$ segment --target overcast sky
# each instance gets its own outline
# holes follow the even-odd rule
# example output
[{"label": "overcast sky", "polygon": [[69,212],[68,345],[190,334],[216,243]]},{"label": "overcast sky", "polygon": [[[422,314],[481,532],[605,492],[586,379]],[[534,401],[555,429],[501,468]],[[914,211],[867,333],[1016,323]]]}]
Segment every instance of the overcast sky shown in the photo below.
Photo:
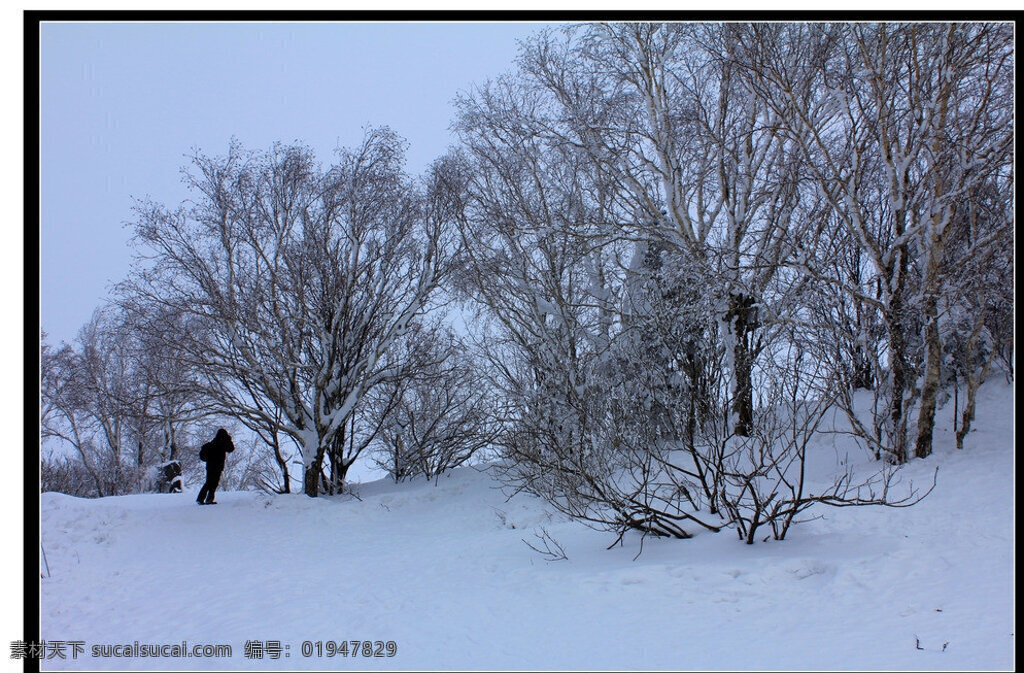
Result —
[{"label": "overcast sky", "polygon": [[48,23],[41,31],[41,230],[41,322],[51,342],[70,341],[116,282],[126,275],[130,261],[128,221],[133,197],[149,197],[173,206],[186,197],[180,171],[193,147],[210,154],[224,154],[233,135],[250,148],[266,148],[275,140],[306,142],[326,162],[335,147],[356,144],[366,125],[388,125],[409,140],[408,168],[417,173],[451,144],[448,127],[453,115],[451,99],[460,91],[512,68],[518,40],[534,33],[543,26],[524,23],[273,23]]}]

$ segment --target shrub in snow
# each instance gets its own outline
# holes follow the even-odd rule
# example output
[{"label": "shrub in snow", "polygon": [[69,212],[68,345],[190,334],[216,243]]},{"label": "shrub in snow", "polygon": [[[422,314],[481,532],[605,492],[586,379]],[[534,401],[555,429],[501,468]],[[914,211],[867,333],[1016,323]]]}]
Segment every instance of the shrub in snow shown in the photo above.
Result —
[{"label": "shrub in snow", "polygon": [[176,459],[155,465],[149,471],[152,489],[159,493],[180,493],[183,489],[183,479],[181,462]]}]

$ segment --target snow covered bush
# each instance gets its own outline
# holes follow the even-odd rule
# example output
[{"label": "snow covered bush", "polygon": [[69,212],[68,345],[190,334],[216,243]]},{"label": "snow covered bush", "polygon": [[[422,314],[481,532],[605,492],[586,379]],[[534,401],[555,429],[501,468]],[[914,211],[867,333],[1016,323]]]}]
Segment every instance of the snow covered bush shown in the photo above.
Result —
[{"label": "snow covered bush", "polygon": [[67,455],[57,455],[52,452],[40,457],[40,493],[57,492],[79,497],[97,497],[97,487],[92,473],[81,460]]}]

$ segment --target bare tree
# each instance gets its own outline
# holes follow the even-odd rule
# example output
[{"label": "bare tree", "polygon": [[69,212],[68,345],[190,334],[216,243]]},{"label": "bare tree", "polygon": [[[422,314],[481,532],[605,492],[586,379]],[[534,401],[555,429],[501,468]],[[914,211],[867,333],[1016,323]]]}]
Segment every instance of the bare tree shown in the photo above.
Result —
[{"label": "bare tree", "polygon": [[716,281],[709,285],[724,327],[734,426],[741,435],[750,424],[753,404],[752,370],[765,343],[764,331],[774,321],[782,320],[792,302],[773,285],[802,240],[820,234],[821,221],[804,215],[810,206],[799,189],[804,160],[796,143],[779,131],[777,112],[747,87],[731,56],[741,36],[727,26],[625,23],[591,25],[568,29],[560,39],[548,34],[527,45],[521,58],[523,79],[546,93],[546,105],[556,111],[539,113],[537,132],[584,153],[617,209],[614,230],[674,250],[688,265]]},{"label": "bare tree", "polygon": [[43,340],[41,351],[41,411],[40,428],[41,440],[54,439],[63,441],[75,451],[82,467],[92,483],[95,495],[102,496],[107,494],[106,482],[93,440],[83,377],[79,375],[79,357],[69,345],[64,344],[56,350]]},{"label": "bare tree", "polygon": [[[384,365],[386,353],[428,306],[428,301],[447,270],[444,225],[403,172],[403,142],[388,129],[374,129],[354,150],[339,150],[336,164],[322,170],[306,147],[276,145],[267,152],[247,152],[233,142],[227,157],[196,156],[186,179],[195,199],[173,210],[148,202],[137,206],[136,240],[143,251],[127,292],[180,314],[187,328],[181,336],[192,363],[204,372],[204,386],[225,412],[270,431],[278,428],[297,442],[303,462],[303,492],[317,496],[325,463],[335,456],[362,398],[390,374]],[[344,477],[348,462],[334,466],[336,482]]]},{"label": "bare tree", "polygon": [[[1012,378],[1013,328],[1013,245],[1012,182],[994,181],[984,189],[985,194],[973,196],[959,210],[947,243],[947,255],[942,272],[947,279],[946,288],[940,300],[940,334],[943,344],[943,375],[940,382],[953,389],[954,411],[954,427],[957,448],[963,448],[964,440],[973,423],[978,389],[994,365],[1000,363]],[[992,232],[1001,233],[1000,239],[994,242],[985,241]],[[961,383],[966,395],[962,408],[958,400]]]},{"label": "bare tree", "polygon": [[494,415],[495,401],[476,362],[469,357],[464,345],[458,342],[450,329],[439,326],[422,334],[419,352],[411,359],[408,373],[390,386],[386,386],[385,417],[379,443],[378,465],[388,471],[396,481],[419,475],[434,480],[446,471],[467,463],[474,455],[490,446],[496,438]]},{"label": "bare tree", "polygon": [[[949,278],[943,271],[947,240],[963,201],[993,175],[1007,174],[1012,155],[1011,94],[1012,37],[1009,25],[981,24],[777,24],[745,26],[734,57],[750,86],[776,114],[780,125],[802,150],[814,188],[865,255],[874,292],[844,281],[842,290],[880,313],[887,337],[882,394],[886,396],[886,413],[872,441],[895,461],[904,462],[913,454],[922,458],[930,452],[940,374],[939,299]],[[911,438],[911,410],[918,410],[916,436]],[[977,244],[990,244],[999,237],[993,230]]]},{"label": "bare tree", "polygon": [[[145,336],[132,315],[113,305],[95,312],[72,345],[65,344],[56,350],[44,341],[41,345],[41,434],[44,439],[56,440],[73,449],[82,469],[91,476],[95,489],[92,494],[101,496],[149,489],[148,472],[154,465],[179,458],[177,448],[179,441],[189,441],[192,424],[207,412],[189,384],[189,373],[181,369],[172,351],[157,349]],[[50,461],[56,467],[60,460]]]}]

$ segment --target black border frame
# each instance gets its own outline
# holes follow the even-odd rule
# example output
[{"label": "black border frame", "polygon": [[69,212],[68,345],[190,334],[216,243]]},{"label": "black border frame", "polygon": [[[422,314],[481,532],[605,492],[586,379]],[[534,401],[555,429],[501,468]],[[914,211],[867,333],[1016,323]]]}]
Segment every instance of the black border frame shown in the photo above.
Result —
[{"label": "black border frame", "polygon": [[[40,298],[40,237],[39,214],[40,184],[40,29],[43,22],[393,22],[398,23],[451,22],[501,22],[672,21],[764,21],[775,22],[850,21],[1005,21],[1015,23],[1019,12],[1004,10],[924,11],[902,10],[779,10],[769,11],[747,10],[696,11],[668,10],[551,10],[88,10],[27,10],[23,11],[24,57],[23,143],[24,197],[24,377],[25,395],[24,422],[25,437],[24,470],[24,572],[23,641],[27,643],[40,641],[40,581],[37,548],[41,545],[39,474],[39,435],[27,431],[38,422]],[[40,659],[25,658],[25,671],[40,671]],[[37,406],[27,403],[34,396]]]}]

